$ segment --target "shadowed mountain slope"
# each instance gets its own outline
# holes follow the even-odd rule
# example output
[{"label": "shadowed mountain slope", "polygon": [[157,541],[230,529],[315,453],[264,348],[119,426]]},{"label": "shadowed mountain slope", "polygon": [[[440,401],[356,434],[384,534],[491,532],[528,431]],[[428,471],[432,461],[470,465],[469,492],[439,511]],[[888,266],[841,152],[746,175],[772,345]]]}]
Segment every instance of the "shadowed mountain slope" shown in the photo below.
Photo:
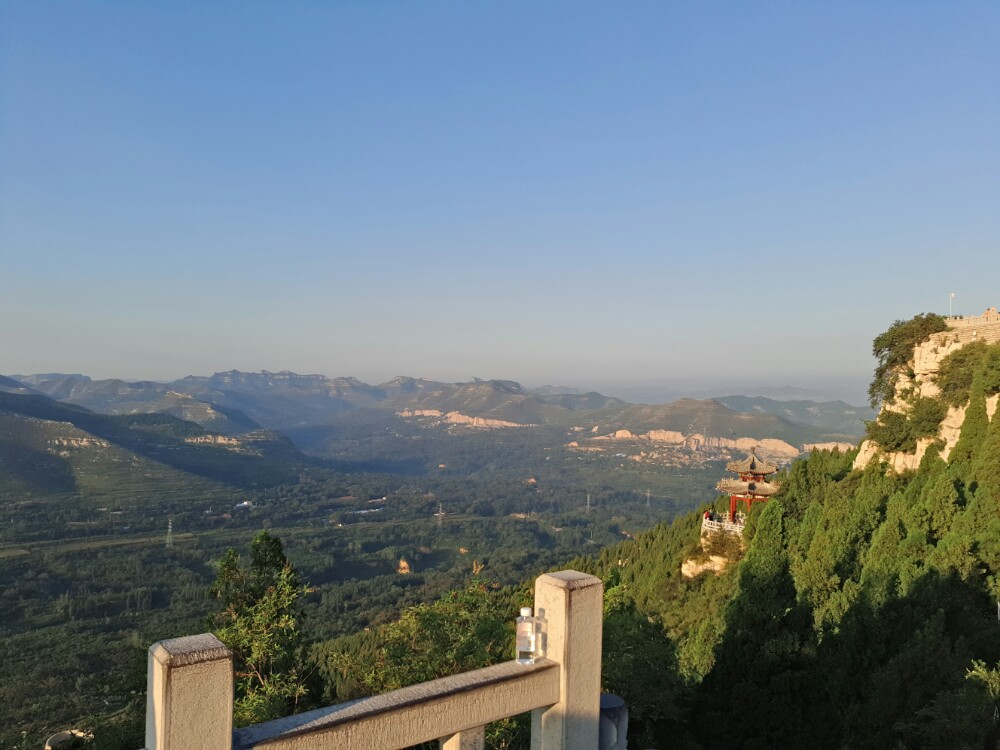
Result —
[{"label": "shadowed mountain slope", "polygon": [[[24,478],[27,484],[34,482],[66,447],[112,447],[190,474],[239,487],[255,487],[296,481],[300,470],[313,462],[297,450],[286,437],[278,433],[262,430],[227,439],[212,434],[197,424],[161,414],[107,415],[95,413],[77,405],[58,402],[44,396],[0,393],[0,413],[5,419],[0,458],[9,469],[15,465],[32,472],[35,478]],[[42,434],[48,435],[44,444],[35,440],[21,441],[18,436]],[[28,453],[45,453],[45,460],[33,468]],[[47,422],[50,428],[39,432],[36,424],[41,421]]]},{"label": "shadowed mountain slope", "polygon": [[714,400],[735,411],[743,413],[754,413],[773,414],[789,421],[811,426],[825,431],[841,433],[859,438],[865,434],[865,422],[875,418],[875,412],[870,408],[852,406],[842,401],[817,402],[805,400],[780,401],[764,397],[752,397],[737,395],[717,397]]},{"label": "shadowed mountain slope", "polygon": [[158,412],[195,422],[215,432],[235,435],[260,426],[299,434],[313,426],[335,425],[351,413],[353,424],[370,412],[372,424],[382,425],[385,417],[375,412],[434,411],[515,424],[629,430],[637,433],[657,429],[724,438],[774,438],[796,445],[834,440],[854,441],[858,432],[839,428],[851,425],[852,406],[726,397],[736,411],[717,400],[684,399],[656,406],[634,405],[596,393],[538,393],[509,380],[474,380],[464,383],[446,383],[400,376],[375,387],[353,378],[328,378],[322,375],[301,375],[285,371],[249,373],[232,370],[207,377],[189,376],[172,383],[99,381],[76,375],[19,376],[20,381],[53,396],[100,412],[114,414]]}]

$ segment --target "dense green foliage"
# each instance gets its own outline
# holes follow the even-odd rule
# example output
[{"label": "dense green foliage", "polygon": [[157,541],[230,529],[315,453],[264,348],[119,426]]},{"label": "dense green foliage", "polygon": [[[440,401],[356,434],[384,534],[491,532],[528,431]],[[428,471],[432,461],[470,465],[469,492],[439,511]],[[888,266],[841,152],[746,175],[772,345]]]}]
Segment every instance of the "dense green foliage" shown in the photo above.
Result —
[{"label": "dense green foliage", "polygon": [[[782,494],[751,512],[741,547],[733,536],[698,537],[698,516],[685,516],[602,552],[597,559],[576,559],[568,566],[600,575],[606,580],[604,687],[625,696],[633,716],[633,744],[706,748],[992,748],[1000,737],[1000,633],[993,615],[1000,591],[1000,419],[988,419],[985,398],[1000,390],[997,367],[987,346],[942,368],[943,399],[907,397],[903,413],[887,412],[869,430],[872,437],[891,450],[913,450],[918,438],[936,434],[948,403],[968,403],[962,434],[946,463],[932,444],[917,472],[897,477],[875,462],[864,471],[852,470],[854,453],[816,452],[781,475]],[[875,340],[884,378],[895,377],[905,365],[913,345],[940,327],[932,316],[920,316]],[[681,575],[682,561],[702,562],[720,554],[731,562],[722,574]],[[347,653],[372,647],[384,634],[366,642],[343,640]]]},{"label": "dense green foliage", "polygon": [[[620,580],[648,617],[661,624],[677,648],[684,684],[668,700],[687,711],[683,728],[689,742],[705,748],[817,747],[980,748],[997,739],[996,710],[1000,693],[1000,629],[996,624],[996,601],[1000,595],[1000,418],[982,425],[970,424],[966,451],[946,463],[932,450],[917,473],[906,477],[889,476],[876,464],[862,472],[850,471],[852,455],[815,453],[782,477],[785,489],[776,500],[754,509],[748,529],[749,545],[742,561],[717,577],[708,572],[689,580],[677,574],[681,561],[698,553],[694,522],[680,521],[643,534],[634,542],[604,552],[591,570]],[[667,659],[665,673],[668,683],[676,677],[675,668]]]},{"label": "dense green foliage", "polygon": [[947,413],[947,406],[938,398],[915,397],[911,400],[908,411],[904,413],[883,409],[876,419],[867,424],[867,438],[875,442],[888,451],[914,452],[919,438],[937,435],[941,423]]},{"label": "dense green foliage", "polygon": [[876,370],[868,391],[871,407],[875,408],[878,404],[892,400],[897,375],[904,370],[912,356],[914,347],[934,333],[946,330],[947,326],[944,317],[933,313],[919,314],[907,321],[897,320],[883,333],[874,339],[872,352],[877,361]]},{"label": "dense green foliage", "polygon": [[306,692],[302,676],[296,664],[296,651],[301,639],[300,621],[301,613],[300,599],[307,591],[285,554],[282,541],[261,530],[252,540],[249,566],[241,566],[239,554],[232,547],[223,555],[212,594],[219,602],[221,611],[214,617],[215,635],[233,651],[236,693],[234,708],[234,722],[237,727],[278,718],[292,712]]},{"label": "dense green foliage", "polygon": [[966,416],[967,434],[959,453],[968,454],[967,444],[980,442],[986,426],[985,406],[980,400],[1000,393],[1000,345],[973,342],[954,351],[942,360],[935,382],[940,390],[940,396],[932,398],[919,396],[912,391],[903,395],[901,404],[896,404],[892,410],[882,409],[876,419],[867,423],[866,436],[886,451],[914,453],[919,438],[936,436],[949,407],[968,406],[970,413]]},{"label": "dense green foliage", "polygon": [[947,355],[941,362],[935,382],[941,390],[942,398],[951,406],[960,406],[966,403],[970,396],[974,378],[978,375],[983,378],[983,387],[987,396],[1000,392],[1000,344],[988,345],[982,342],[972,342]]},{"label": "dense green foliage", "polygon": [[[526,599],[527,593],[474,577],[465,587],[449,592],[434,602],[407,608],[397,620],[360,636],[349,636],[314,646],[310,656],[325,690],[325,699],[342,701],[364,695],[371,695],[513,659],[514,621],[518,608]],[[499,721],[487,728],[487,744],[494,750],[525,747],[528,736],[527,716]],[[438,748],[436,741],[427,748]]]},{"label": "dense green foliage", "polygon": [[[962,434],[945,462],[932,445],[917,471],[898,477],[878,465],[853,471],[853,453],[816,452],[781,473],[782,494],[752,510],[742,541],[726,534],[699,538],[699,514],[687,514],[637,534],[658,515],[645,507],[635,474],[597,484],[592,514],[581,510],[579,477],[605,478],[617,465],[573,457],[584,469],[571,472],[548,457],[528,431],[490,444],[481,436],[438,442],[439,474],[425,472],[434,451],[420,439],[392,473],[368,473],[348,456],[337,467],[352,474],[313,471],[301,481],[235,492],[209,478],[186,493],[177,484],[153,511],[147,495],[70,487],[47,505],[36,501],[23,486],[4,507],[13,517],[0,531],[0,604],[4,604],[0,650],[0,704],[10,717],[75,716],[95,730],[99,750],[124,750],[141,729],[144,651],[152,640],[205,630],[213,577],[230,625],[242,634],[253,665],[252,635],[278,625],[276,649],[265,655],[281,674],[312,669],[306,705],[320,705],[510,658],[513,615],[530,594],[524,582],[546,569],[572,567],[605,579],[604,687],[625,697],[631,712],[630,744],[637,747],[740,748],[978,748],[997,745],[1000,698],[1000,631],[994,617],[1000,593],[1000,418],[988,418],[987,397],[1000,389],[994,360],[988,349],[942,368],[944,399],[909,399],[899,424],[881,423],[886,443],[902,449],[935,430],[947,402],[968,404]],[[301,583],[274,538],[258,535],[247,568],[225,547],[244,545],[263,523],[280,533],[299,572],[317,589],[299,599]],[[523,748],[523,720],[490,729],[492,747]],[[898,330],[884,341],[886,376],[902,367],[895,348],[918,334]],[[267,695],[248,706],[284,712],[303,686],[296,680],[293,691]],[[728,559],[726,570],[684,576],[681,563],[714,559]],[[465,578],[473,560],[485,561],[496,586]],[[155,434],[174,427],[168,420],[138,421],[127,428]],[[168,550],[161,537],[167,512],[174,516],[177,539]],[[692,497],[704,498],[705,471],[688,475]],[[221,519],[219,511],[246,497],[254,506]],[[25,467],[47,460],[43,450],[22,455]],[[123,456],[111,450],[100,468],[112,471]],[[382,467],[392,449],[371,438]],[[682,504],[664,495],[658,516]],[[299,632],[309,644],[307,658],[294,644]],[[13,722],[5,747],[21,735]],[[307,618],[292,622],[300,602]],[[597,557],[566,558],[593,550]],[[413,572],[396,572],[403,559]]]},{"label": "dense green foliage", "polygon": [[[698,515],[686,516],[603,551],[596,559],[576,559],[567,566],[601,575],[606,581],[603,687],[625,697],[631,713],[630,741],[637,746],[724,748],[818,747],[979,748],[996,736],[995,711],[1000,695],[1000,636],[993,613],[1000,569],[1000,524],[987,509],[1000,504],[1000,419],[979,436],[965,460],[947,464],[932,451],[918,473],[907,477],[887,476],[879,466],[852,472],[853,454],[816,452],[781,476],[785,490],[775,501],[755,507],[747,527],[745,553],[731,536],[698,540]],[[510,657],[510,623],[527,590],[498,590],[476,585],[406,612],[400,621],[360,636],[350,636],[313,648],[328,700],[382,690]],[[689,579],[680,573],[682,561],[720,553],[732,561],[720,576],[707,572]]]},{"label": "dense green foliage", "polygon": [[[98,446],[65,445],[66,440],[93,440],[94,436],[64,421],[75,407],[28,399],[11,412],[0,408],[0,639],[0,748],[20,740],[23,730],[34,747],[51,733],[71,726],[94,727],[106,739],[127,731],[141,745],[145,682],[145,651],[153,641],[211,630],[210,617],[217,607],[208,593],[227,548],[247,549],[261,527],[282,538],[288,557],[314,590],[301,599],[305,617],[299,625],[306,645],[393,621],[405,607],[433,600],[464,582],[474,559],[486,565],[484,575],[508,585],[518,583],[583,552],[597,550],[709,498],[718,463],[666,471],[660,466],[626,464],[610,454],[583,457],[552,447],[552,436],[541,431],[454,434],[417,428],[396,441],[420,446],[420,460],[393,463],[393,444],[357,429],[338,443],[341,459],[331,466],[297,461],[293,482],[247,488],[183,471],[196,454],[278,465],[275,455],[243,456],[210,445],[180,445],[181,437],[152,432],[173,429],[177,422],[157,417],[92,419],[109,429]],[[322,702],[323,685],[311,684],[307,702]],[[168,519],[173,521],[173,546],[164,546]],[[132,453],[118,438],[150,449]],[[409,564],[409,575],[398,573],[401,559]]]}]

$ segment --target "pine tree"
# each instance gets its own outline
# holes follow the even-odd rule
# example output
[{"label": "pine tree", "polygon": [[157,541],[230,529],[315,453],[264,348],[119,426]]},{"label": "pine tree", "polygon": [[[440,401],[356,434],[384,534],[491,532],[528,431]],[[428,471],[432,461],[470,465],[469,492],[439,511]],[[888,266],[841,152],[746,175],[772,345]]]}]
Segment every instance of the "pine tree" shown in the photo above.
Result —
[{"label": "pine tree", "polygon": [[285,556],[281,540],[261,530],[252,541],[249,567],[240,566],[240,554],[229,548],[222,559],[212,592],[223,607],[215,618],[215,635],[233,651],[237,694],[234,706],[234,720],[237,727],[277,718],[290,712],[306,692],[296,662],[296,649],[300,641],[299,620],[299,599],[305,591],[298,574]]},{"label": "pine tree", "polygon": [[807,613],[797,602],[784,540],[783,509],[779,502],[767,503],[757,520],[754,540],[739,568],[739,590],[726,610],[726,631],[717,652],[715,665],[702,684],[696,728],[707,746],[732,748],[800,747],[812,740],[813,721],[824,712],[815,694],[817,686],[808,669],[815,650]]},{"label": "pine tree", "polygon": [[973,456],[985,439],[989,424],[986,408],[986,400],[984,388],[984,378],[978,374],[973,381],[969,402],[962,426],[959,440],[949,455],[949,463],[958,474],[966,473],[970,467]]}]

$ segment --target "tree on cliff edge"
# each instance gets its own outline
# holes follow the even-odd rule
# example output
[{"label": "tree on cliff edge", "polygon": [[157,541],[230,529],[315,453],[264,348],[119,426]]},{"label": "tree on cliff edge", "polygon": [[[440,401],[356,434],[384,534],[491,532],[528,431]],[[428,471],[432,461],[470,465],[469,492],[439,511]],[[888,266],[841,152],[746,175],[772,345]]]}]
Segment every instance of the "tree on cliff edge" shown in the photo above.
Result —
[{"label": "tree on cliff edge", "polygon": [[876,357],[877,363],[873,379],[868,390],[870,404],[874,409],[881,403],[889,401],[893,398],[896,377],[906,367],[912,356],[914,347],[933,334],[947,329],[945,318],[932,312],[918,315],[908,321],[896,320],[889,329],[874,339],[872,353]]}]

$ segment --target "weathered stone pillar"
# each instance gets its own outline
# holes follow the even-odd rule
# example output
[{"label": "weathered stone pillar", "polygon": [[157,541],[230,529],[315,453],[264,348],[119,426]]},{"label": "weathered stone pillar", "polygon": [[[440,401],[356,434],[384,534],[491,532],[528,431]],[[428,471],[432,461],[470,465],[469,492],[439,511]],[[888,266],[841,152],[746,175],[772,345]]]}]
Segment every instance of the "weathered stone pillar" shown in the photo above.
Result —
[{"label": "weathered stone pillar", "polygon": [[599,734],[601,661],[603,612],[603,585],[599,578],[573,571],[562,571],[557,573],[543,575],[535,580],[535,614],[543,616],[547,624],[545,636],[546,650],[545,657],[560,664],[560,701],[550,707],[532,711],[531,750],[597,750]]},{"label": "weathered stone pillar", "polygon": [[146,734],[145,750],[231,750],[233,715],[233,663],[231,651],[212,634],[202,634],[157,642],[149,648],[147,679]]}]

